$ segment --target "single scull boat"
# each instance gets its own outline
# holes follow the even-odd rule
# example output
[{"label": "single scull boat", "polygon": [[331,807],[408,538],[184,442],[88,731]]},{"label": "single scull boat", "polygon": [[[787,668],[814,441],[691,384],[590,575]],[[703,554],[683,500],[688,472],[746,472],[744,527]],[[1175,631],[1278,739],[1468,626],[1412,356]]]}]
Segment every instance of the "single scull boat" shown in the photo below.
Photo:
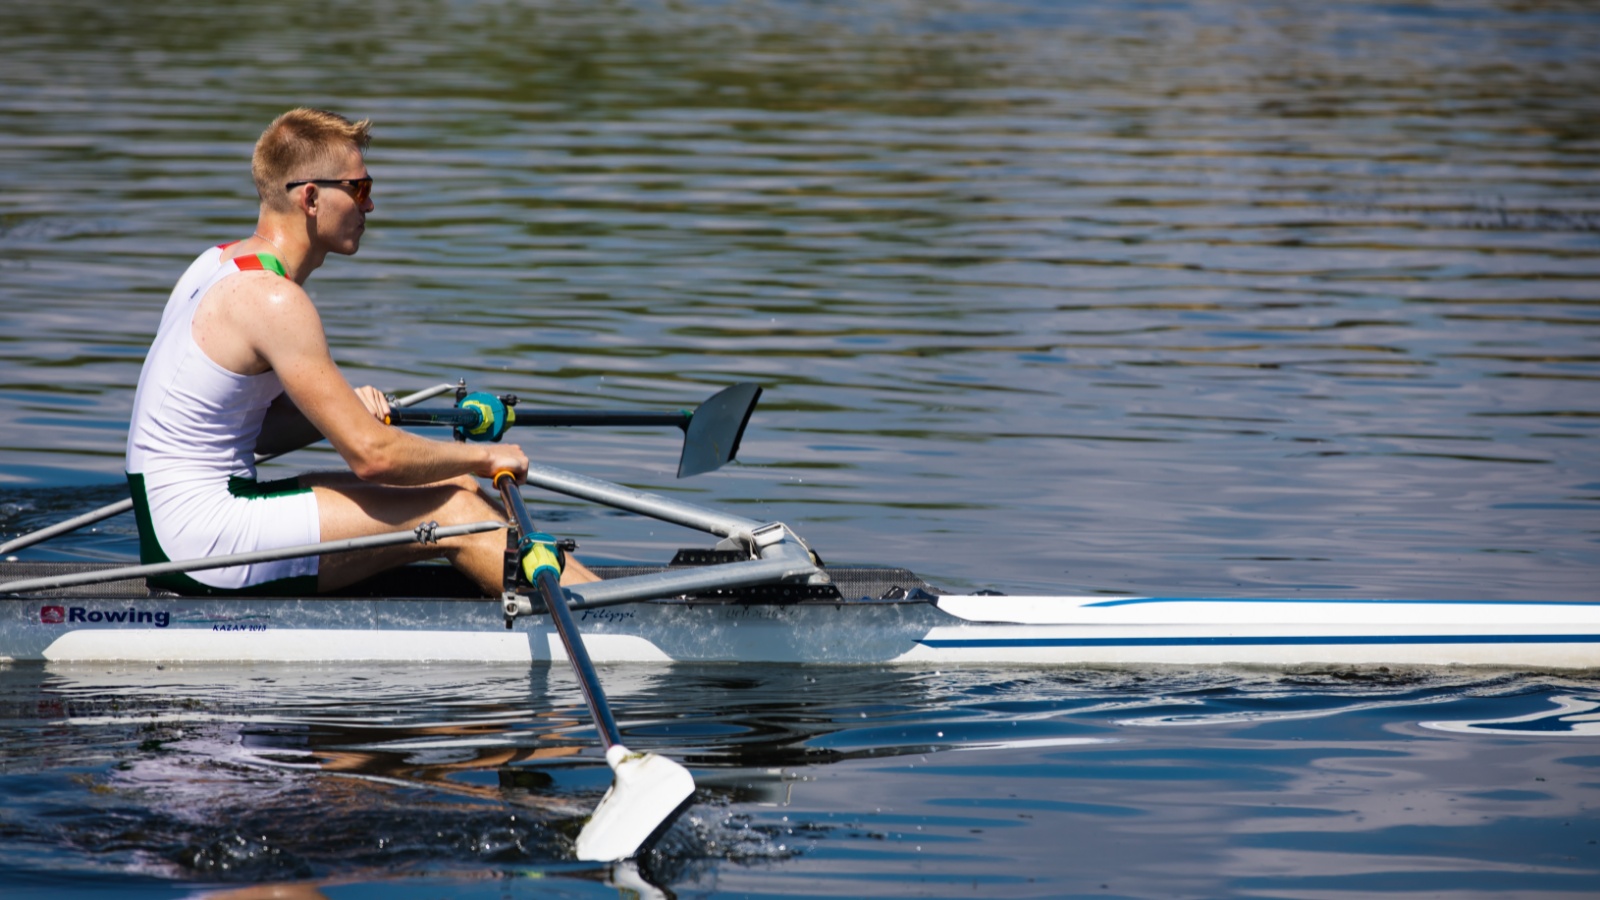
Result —
[{"label": "single scull boat", "polygon": [[[944,592],[905,569],[824,566],[792,530],[536,464],[529,484],[718,535],[715,548],[683,552],[665,567],[598,567],[603,582],[566,589],[572,614],[594,663],[729,662],[950,665],[1353,665],[1481,666],[1538,669],[1600,669],[1600,603],[1314,599],[1242,599],[968,594]],[[142,577],[82,585],[64,583],[116,573],[111,565],[0,561],[0,659],[67,662],[468,661],[525,664],[566,660],[561,640],[542,604],[525,589],[483,599],[448,567],[425,565],[387,573],[340,597],[187,597],[148,589]]]}]

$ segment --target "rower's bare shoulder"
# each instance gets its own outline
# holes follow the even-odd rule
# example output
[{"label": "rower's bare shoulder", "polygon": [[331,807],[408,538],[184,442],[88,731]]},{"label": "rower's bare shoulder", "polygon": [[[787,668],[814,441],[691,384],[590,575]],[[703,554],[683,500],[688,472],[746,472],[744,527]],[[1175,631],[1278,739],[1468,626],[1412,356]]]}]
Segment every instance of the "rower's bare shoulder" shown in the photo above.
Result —
[{"label": "rower's bare shoulder", "polygon": [[252,331],[259,327],[281,328],[284,324],[302,324],[320,329],[320,318],[310,297],[302,287],[293,281],[268,272],[242,272],[215,285],[202,302],[201,313],[210,312],[247,331]]},{"label": "rower's bare shoulder", "polygon": [[288,306],[311,303],[309,296],[300,284],[271,272],[261,271],[244,271],[223,280],[211,289],[206,299],[225,299],[238,304],[254,304]]}]

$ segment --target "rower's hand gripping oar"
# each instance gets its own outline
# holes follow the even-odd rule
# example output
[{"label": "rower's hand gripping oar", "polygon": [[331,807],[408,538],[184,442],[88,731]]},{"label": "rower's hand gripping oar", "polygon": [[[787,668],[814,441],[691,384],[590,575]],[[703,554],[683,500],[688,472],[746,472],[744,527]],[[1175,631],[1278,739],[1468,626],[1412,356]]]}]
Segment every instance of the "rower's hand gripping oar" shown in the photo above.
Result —
[{"label": "rower's hand gripping oar", "polygon": [[456,408],[392,410],[385,422],[403,426],[449,426],[461,440],[498,441],[511,426],[675,426],[684,430],[685,436],[677,477],[682,478],[715,470],[735,458],[742,436],[763,390],[754,383],[739,383],[719,391],[692,411],[657,412],[590,410],[523,410],[516,408],[517,397],[476,392],[463,395]]},{"label": "rower's hand gripping oar", "polygon": [[514,477],[508,472],[498,472],[493,480],[518,528],[521,571],[541,594],[579,681],[588,707],[606,747],[606,759],[614,774],[614,782],[578,836],[575,847],[578,859],[590,861],[614,861],[634,857],[648,840],[666,826],[680,809],[686,807],[696,787],[689,772],[676,762],[653,753],[636,753],[626,749],[570,612],[559,579],[561,560],[552,537],[535,530]]}]

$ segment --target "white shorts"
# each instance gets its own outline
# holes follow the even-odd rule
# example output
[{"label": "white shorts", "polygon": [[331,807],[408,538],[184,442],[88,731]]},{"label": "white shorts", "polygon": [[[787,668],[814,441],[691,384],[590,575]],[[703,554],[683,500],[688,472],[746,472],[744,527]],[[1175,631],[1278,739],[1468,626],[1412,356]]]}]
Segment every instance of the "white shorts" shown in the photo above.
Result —
[{"label": "white shorts", "polygon": [[[128,473],[140,533],[141,559],[144,564],[180,561],[312,544],[321,540],[317,501],[311,488],[301,486],[297,477],[266,482],[234,476],[224,485],[187,481],[150,486],[143,475]],[[151,577],[151,584],[185,593],[236,593],[302,596],[315,593],[319,557],[312,556]]]}]

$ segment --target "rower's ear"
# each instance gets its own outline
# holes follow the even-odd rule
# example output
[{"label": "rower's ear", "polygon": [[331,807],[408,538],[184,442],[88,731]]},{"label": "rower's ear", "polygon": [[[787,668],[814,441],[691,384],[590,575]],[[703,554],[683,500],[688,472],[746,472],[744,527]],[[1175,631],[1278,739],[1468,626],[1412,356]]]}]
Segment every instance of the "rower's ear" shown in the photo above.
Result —
[{"label": "rower's ear", "polygon": [[295,188],[293,200],[295,207],[305,212],[314,214],[316,205],[316,195],[318,188],[316,184],[305,184]]}]

